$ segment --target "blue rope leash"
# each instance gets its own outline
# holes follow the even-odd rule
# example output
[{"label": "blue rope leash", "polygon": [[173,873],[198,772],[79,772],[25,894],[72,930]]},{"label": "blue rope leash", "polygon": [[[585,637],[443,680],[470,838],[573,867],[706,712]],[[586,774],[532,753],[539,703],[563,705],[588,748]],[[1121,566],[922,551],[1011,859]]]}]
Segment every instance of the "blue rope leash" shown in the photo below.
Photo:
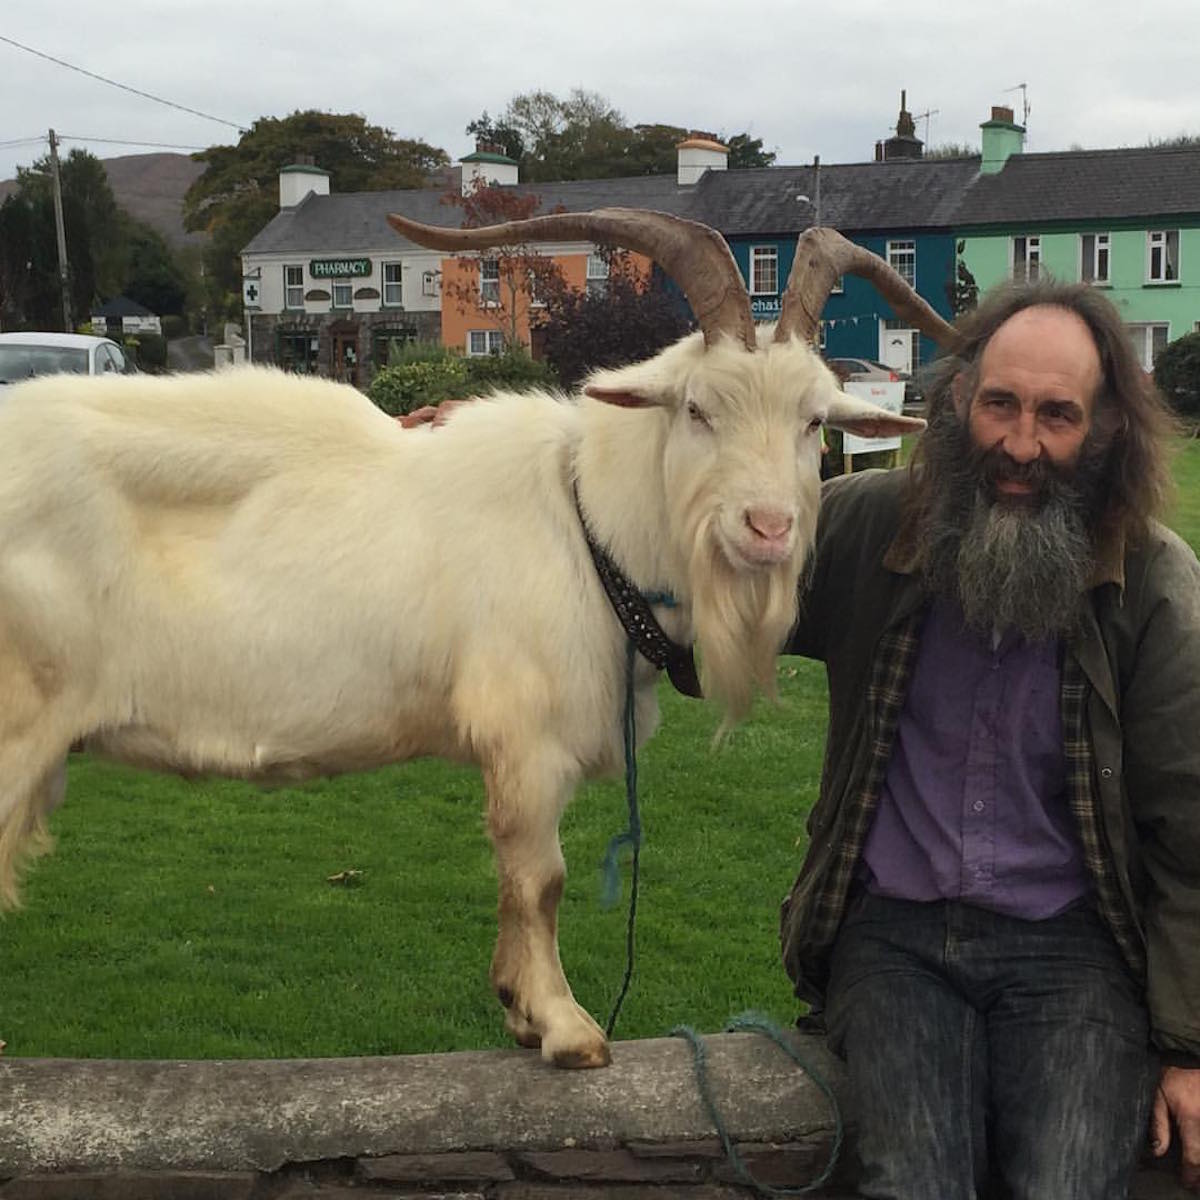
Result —
[{"label": "blue rope leash", "polygon": [[[606,1037],[611,1039],[619,1013],[630,986],[634,965],[636,916],[640,874],[640,855],[642,832],[637,792],[636,733],[634,672],[637,651],[631,638],[627,643],[626,666],[626,681],[623,716],[623,738],[628,826],[624,832],[613,837],[608,844],[602,868],[604,880],[603,902],[607,906],[614,904],[619,893],[619,853],[626,845],[632,848],[630,899],[626,935],[626,964],[622,983],[606,1024]],[[672,608],[677,606],[677,601],[668,592],[642,593],[646,602]]]},{"label": "blue rope leash", "polygon": [[752,1176],[734,1145],[716,1104],[708,1076],[706,1049],[698,1034],[685,1024],[670,1029],[670,1035],[684,1038],[691,1044],[694,1054],[699,1090],[707,1112],[719,1136],[726,1155],[735,1172],[742,1181],[760,1195],[770,1197],[795,1196],[813,1192],[823,1187],[833,1174],[841,1151],[844,1131],[841,1113],[832,1089],[823,1077],[788,1043],[779,1027],[761,1014],[750,1012],[733,1018],[725,1027],[726,1032],[757,1030],[772,1039],[816,1084],[828,1101],[834,1118],[834,1140],[826,1166],[816,1180],[802,1187],[775,1187],[761,1183]]},{"label": "blue rope leash", "polygon": [[[693,1046],[698,1086],[705,1108],[720,1138],[728,1160],[739,1178],[759,1195],[772,1198],[808,1194],[824,1186],[833,1173],[840,1154],[844,1132],[842,1116],[833,1091],[826,1081],[786,1040],[780,1028],[763,1015],[751,1012],[732,1018],[725,1028],[726,1032],[757,1030],[770,1038],[814,1081],[829,1103],[834,1118],[835,1136],[826,1167],[814,1182],[799,1188],[778,1188],[760,1183],[751,1175],[733,1143],[715,1102],[708,1076],[706,1050],[698,1034],[689,1026],[677,1025],[668,1034],[684,1038]],[[603,862],[604,904],[611,906],[619,893],[619,854],[626,845],[632,848],[630,899],[626,936],[626,967],[621,985],[606,1025],[606,1037],[611,1039],[632,979],[635,954],[635,931],[640,872],[640,853],[643,837],[637,791],[636,736],[634,670],[637,651],[632,639],[627,642],[623,732],[628,829],[610,839]],[[674,608],[677,602],[668,593],[648,593],[643,596],[650,603]]]}]

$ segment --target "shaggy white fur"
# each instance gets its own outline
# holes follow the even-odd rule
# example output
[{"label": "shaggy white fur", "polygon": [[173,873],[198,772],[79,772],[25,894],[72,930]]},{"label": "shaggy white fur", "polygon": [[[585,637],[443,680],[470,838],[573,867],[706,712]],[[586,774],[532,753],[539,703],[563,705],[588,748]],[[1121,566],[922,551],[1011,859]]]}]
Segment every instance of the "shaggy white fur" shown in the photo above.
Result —
[{"label": "shaggy white fur", "polygon": [[[0,900],[16,904],[19,859],[46,846],[44,815],[62,795],[65,757],[73,742],[144,767],[268,780],[360,769],[428,753],[478,763],[483,770],[500,879],[500,929],[491,975],[513,1035],[561,1065],[593,1066],[609,1061],[603,1032],[574,1001],[557,957],[556,910],[564,873],[556,826],[581,777],[620,770],[624,637],[593,570],[573,504],[574,481],[593,529],[636,585],[673,592],[682,604],[661,619],[673,637],[698,640],[705,688],[735,719],[773,678],[773,659],[794,617],[797,579],[816,528],[820,421],[871,433],[918,424],[849,399],[802,342],[773,344],[768,326],[754,355],[732,343],[707,349],[695,334],[646,363],[594,376],[581,398],[506,394],[458,409],[444,428],[405,431],[350,387],[256,368],[174,377],[50,377],[6,389],[0,411]],[[638,731],[647,738],[657,724],[653,669],[641,662],[636,672]]]}]

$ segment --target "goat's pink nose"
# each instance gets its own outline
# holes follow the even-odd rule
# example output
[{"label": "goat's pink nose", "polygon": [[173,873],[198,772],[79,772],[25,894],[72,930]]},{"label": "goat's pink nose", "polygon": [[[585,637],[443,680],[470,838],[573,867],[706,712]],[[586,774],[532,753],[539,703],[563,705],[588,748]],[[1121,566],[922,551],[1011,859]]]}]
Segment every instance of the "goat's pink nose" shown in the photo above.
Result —
[{"label": "goat's pink nose", "polygon": [[750,528],[760,536],[769,541],[780,541],[791,531],[793,523],[792,514],[779,509],[766,507],[747,508],[745,519]]}]

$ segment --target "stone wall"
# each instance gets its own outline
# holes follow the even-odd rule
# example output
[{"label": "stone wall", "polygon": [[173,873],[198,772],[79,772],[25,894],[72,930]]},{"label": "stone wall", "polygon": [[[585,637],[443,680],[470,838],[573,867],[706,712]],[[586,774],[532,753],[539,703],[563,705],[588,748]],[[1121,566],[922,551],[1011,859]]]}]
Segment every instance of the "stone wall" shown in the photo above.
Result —
[{"label": "stone wall", "polygon": [[[752,1195],[727,1160],[699,1092],[692,1048],[679,1038],[617,1043],[611,1068],[573,1073],[550,1068],[533,1052],[520,1050],[356,1059],[184,1062],[0,1059],[0,1197],[4,1200],[286,1200],[563,1200],[574,1195],[636,1200],[727,1200]],[[703,1038],[711,1089],[730,1136],[756,1179],[771,1186],[803,1187],[822,1175],[833,1145],[836,1118],[819,1086],[769,1039],[742,1032]],[[790,1041],[804,1061],[828,1081],[845,1108],[843,1073],[819,1040],[796,1034]],[[1186,1195],[1163,1169],[1140,1174],[1135,1200],[1169,1200]],[[853,1196],[846,1161],[816,1197]]]}]

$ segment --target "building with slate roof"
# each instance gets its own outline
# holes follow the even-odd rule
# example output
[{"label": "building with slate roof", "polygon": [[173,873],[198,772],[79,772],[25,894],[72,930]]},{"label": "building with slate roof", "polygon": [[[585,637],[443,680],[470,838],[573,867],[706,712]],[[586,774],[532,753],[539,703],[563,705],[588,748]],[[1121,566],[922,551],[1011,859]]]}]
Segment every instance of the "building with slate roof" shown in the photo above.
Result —
[{"label": "building with slate roof", "polygon": [[[938,312],[949,318],[956,271],[961,262],[982,290],[1007,279],[1044,273],[1108,288],[1149,365],[1156,350],[1200,323],[1200,147],[1026,154],[1011,108],[997,106],[982,127],[982,156],[925,160],[902,97],[896,137],[878,145],[875,161],[726,171],[724,148],[708,135],[694,135],[680,145],[677,175],[523,185],[516,181],[517,163],[483,146],[454,169],[453,187],[480,177],[540,198],[541,211],[577,211],[615,205],[659,210],[704,222],[724,234],[748,284],[756,317],[771,319],[778,313],[798,234],[813,223],[829,225],[891,262]],[[437,338],[470,354],[496,350],[501,334],[489,316],[483,272],[478,310],[466,311],[442,295],[442,281],[461,269],[461,262],[400,238],[385,221],[391,211],[431,224],[460,225],[463,214],[440,189],[330,195],[328,174],[302,162],[280,172],[280,211],[242,252],[252,358],[300,370],[319,371],[365,386],[395,339]],[[820,343],[829,356],[879,359],[906,371],[931,358],[934,346],[898,320],[869,284],[849,276],[827,301]],[[542,246],[577,286],[602,286],[602,262],[591,245],[579,243]]]},{"label": "building with slate roof", "polygon": [[1105,289],[1123,316],[1148,370],[1156,354],[1169,342],[1200,327],[1200,147],[1184,146],[1021,154],[1019,142],[993,169],[982,173],[965,190],[952,218],[961,246],[961,258],[982,290],[1005,280],[1051,275],[1063,281],[1086,281]]},{"label": "building with slate roof", "polygon": [[161,334],[161,321],[159,316],[141,304],[125,296],[119,296],[93,309],[90,316],[93,333],[118,338],[125,334],[149,333]]}]

